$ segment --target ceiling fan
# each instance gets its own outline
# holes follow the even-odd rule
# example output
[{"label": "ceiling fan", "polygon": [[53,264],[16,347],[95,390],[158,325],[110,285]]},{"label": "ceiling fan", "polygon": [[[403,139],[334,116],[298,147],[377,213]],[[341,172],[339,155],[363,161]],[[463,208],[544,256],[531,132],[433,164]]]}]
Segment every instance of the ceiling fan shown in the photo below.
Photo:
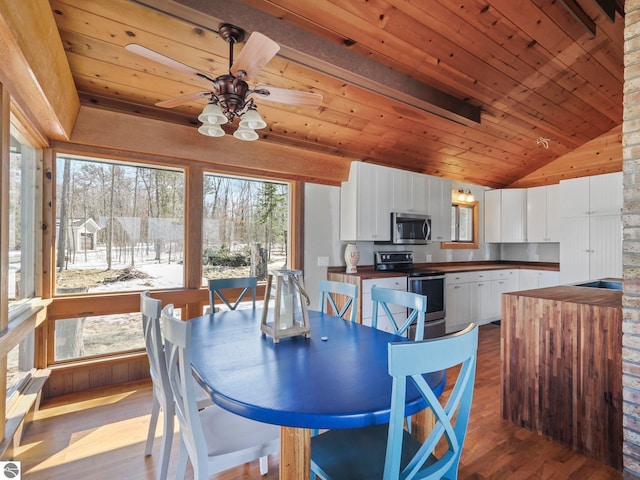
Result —
[{"label": "ceiling fan", "polygon": [[133,43],[125,46],[127,50],[154,61],[209,81],[214,87],[210,90],[200,91],[156,103],[158,107],[171,108],[206,97],[209,101],[198,118],[202,123],[198,130],[201,134],[217,137],[226,134],[220,125],[233,121],[237,116],[240,120],[238,129],[234,133],[235,137],[244,140],[257,140],[259,135],[254,130],[266,127],[266,123],[257,111],[254,99],[266,99],[270,101],[307,107],[318,107],[322,101],[321,94],[261,85],[251,89],[248,84],[276,54],[280,48],[278,44],[266,36],[258,32],[252,33],[235,61],[233,56],[235,44],[244,41],[246,31],[236,26],[224,23],[219,26],[219,34],[229,45],[229,73],[214,78],[187,65],[138,44]]}]

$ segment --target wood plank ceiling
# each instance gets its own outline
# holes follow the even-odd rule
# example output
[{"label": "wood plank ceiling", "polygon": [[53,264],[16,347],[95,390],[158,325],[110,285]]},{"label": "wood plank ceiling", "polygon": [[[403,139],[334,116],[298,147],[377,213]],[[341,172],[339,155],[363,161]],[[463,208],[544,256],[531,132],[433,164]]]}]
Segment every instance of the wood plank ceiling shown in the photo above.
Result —
[{"label": "wood plank ceiling", "polygon": [[[127,0],[50,0],[51,6],[82,103],[196,126],[205,99],[170,109],[155,108],[154,103],[211,87],[206,81],[141,57],[124,49],[129,42],[141,44],[215,77],[228,71],[228,46],[215,32],[218,22],[238,18],[236,12],[255,12],[251,19],[271,18],[264,28],[294,27],[345,52],[424,85],[425,92],[433,88],[481,110],[481,121],[459,124],[412,105],[335,75],[324,65],[302,65],[278,55],[264,67],[255,83],[321,93],[324,99],[320,108],[295,107],[261,100],[258,108],[268,125],[258,142],[275,142],[352,159],[358,159],[490,187],[554,183],[560,178],[620,170],[623,81],[623,26],[620,1],[613,21],[604,14],[596,0],[575,1],[596,29],[593,36],[562,1],[540,0],[259,0],[212,2],[193,0],[151,0],[160,10]],[[204,12],[188,18],[175,13],[185,6]],[[279,32],[261,31],[275,39]],[[554,161],[562,162],[562,168],[552,167]],[[238,25],[250,31],[255,26]]]}]

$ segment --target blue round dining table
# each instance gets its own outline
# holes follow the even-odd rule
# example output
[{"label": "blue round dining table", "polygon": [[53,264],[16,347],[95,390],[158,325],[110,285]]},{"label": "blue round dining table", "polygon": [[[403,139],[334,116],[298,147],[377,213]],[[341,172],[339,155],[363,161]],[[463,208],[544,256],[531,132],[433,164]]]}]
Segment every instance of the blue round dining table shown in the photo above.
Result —
[{"label": "blue round dining table", "polygon": [[[303,336],[281,339],[278,344],[260,331],[261,309],[246,309],[210,314],[191,319],[192,335],[190,344],[192,368],[199,383],[219,406],[244,417],[281,426],[280,478],[300,480],[309,477],[309,429],[353,428],[389,422],[392,380],[388,373],[388,346],[389,342],[408,341],[402,337],[316,311],[309,311],[310,339]],[[405,413],[411,415],[423,411],[428,406],[410,384]],[[439,396],[446,384],[446,372],[437,372],[427,375],[427,380]]]}]

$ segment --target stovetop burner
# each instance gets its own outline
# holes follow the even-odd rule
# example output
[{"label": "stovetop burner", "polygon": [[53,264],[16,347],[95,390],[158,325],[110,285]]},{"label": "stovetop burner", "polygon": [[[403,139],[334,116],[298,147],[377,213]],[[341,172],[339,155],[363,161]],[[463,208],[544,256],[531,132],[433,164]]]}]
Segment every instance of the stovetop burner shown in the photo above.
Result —
[{"label": "stovetop burner", "polygon": [[412,251],[376,251],[374,254],[374,268],[378,271],[389,271],[406,273],[410,277],[433,276],[442,274],[442,272],[435,271],[424,267],[415,267],[413,262],[414,258]]}]

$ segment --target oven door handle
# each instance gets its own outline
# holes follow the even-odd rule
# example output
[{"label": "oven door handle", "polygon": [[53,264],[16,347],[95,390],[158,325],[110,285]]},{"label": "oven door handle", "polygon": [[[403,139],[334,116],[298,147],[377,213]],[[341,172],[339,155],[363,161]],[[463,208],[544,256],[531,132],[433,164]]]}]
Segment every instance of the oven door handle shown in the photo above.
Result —
[{"label": "oven door handle", "polygon": [[408,277],[410,281],[417,281],[432,280],[436,280],[445,279],[445,274],[441,274],[443,275],[436,275],[417,277]]}]

